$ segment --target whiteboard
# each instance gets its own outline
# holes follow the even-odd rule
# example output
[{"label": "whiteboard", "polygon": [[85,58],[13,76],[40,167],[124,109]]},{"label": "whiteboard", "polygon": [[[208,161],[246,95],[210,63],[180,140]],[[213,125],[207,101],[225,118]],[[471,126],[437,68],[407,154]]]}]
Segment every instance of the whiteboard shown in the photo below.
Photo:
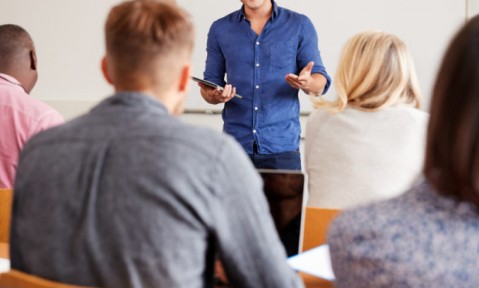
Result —
[{"label": "whiteboard", "polygon": [[[0,0],[0,23],[13,23],[21,25],[29,31],[36,44],[39,62],[39,80],[33,92],[34,97],[47,100],[83,101],[88,98],[94,101],[101,99],[111,94],[112,90],[103,79],[100,72],[100,59],[104,53],[103,34],[103,27],[106,16],[112,5],[121,2],[117,0],[72,0],[68,1],[56,0]],[[349,37],[358,32],[371,29],[378,29],[396,34],[404,40],[410,49],[416,64],[421,89],[426,99],[426,108],[436,71],[448,42],[456,30],[466,19],[466,0],[290,0],[276,0],[279,5],[305,14],[313,21],[319,36],[319,45],[324,63],[329,73],[333,78],[342,47]],[[192,16],[196,26],[196,44],[193,56],[193,73],[202,77],[206,55],[206,39],[209,28],[213,21],[240,8],[241,4],[239,0],[177,0]],[[221,109],[221,107],[207,104],[200,96],[196,83],[192,83],[186,105],[190,109]],[[301,93],[300,98],[302,111],[310,111],[312,107],[307,96]],[[328,92],[328,97],[334,98],[334,88]]]}]

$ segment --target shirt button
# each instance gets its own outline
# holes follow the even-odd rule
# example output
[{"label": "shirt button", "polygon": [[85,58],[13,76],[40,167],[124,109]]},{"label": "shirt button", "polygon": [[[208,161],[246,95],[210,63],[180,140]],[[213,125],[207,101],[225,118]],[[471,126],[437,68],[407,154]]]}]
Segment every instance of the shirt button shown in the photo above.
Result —
[{"label": "shirt button", "polygon": [[258,85],[256,85],[256,89],[259,89],[261,87]]},{"label": "shirt button", "polygon": [[256,130],[253,130],[254,135],[256,132]]},{"label": "shirt button", "polygon": [[255,108],[253,109],[257,111],[258,109],[258,107],[253,107]]},{"label": "shirt button", "polygon": [[256,42],[256,45],[260,45],[260,42]]},{"label": "shirt button", "polygon": [[259,67],[261,65],[258,63],[257,62],[256,67]]}]

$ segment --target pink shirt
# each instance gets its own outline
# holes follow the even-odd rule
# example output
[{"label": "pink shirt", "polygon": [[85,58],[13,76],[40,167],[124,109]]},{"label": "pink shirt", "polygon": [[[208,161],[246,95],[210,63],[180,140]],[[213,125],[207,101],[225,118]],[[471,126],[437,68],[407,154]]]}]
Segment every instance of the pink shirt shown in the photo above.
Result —
[{"label": "pink shirt", "polygon": [[19,155],[22,148],[30,137],[41,131],[53,126],[63,123],[63,117],[56,111],[51,108],[47,105],[33,98],[27,94],[19,82],[14,78],[5,74],[0,74],[0,188],[12,188]]}]

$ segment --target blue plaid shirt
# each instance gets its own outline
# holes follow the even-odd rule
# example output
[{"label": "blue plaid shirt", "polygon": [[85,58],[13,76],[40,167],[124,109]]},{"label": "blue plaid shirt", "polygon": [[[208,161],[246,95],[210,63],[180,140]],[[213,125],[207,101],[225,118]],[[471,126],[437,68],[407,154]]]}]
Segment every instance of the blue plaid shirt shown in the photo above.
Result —
[{"label": "blue plaid shirt", "polygon": [[227,81],[237,88],[237,92],[243,99],[235,98],[225,104],[223,111],[224,131],[233,136],[249,154],[253,154],[253,143],[257,142],[259,154],[272,154],[298,150],[301,130],[299,119],[300,108],[297,89],[293,89],[284,78],[289,73],[298,74],[311,60],[315,63],[312,73],[320,73],[326,77],[327,83],[324,93],[328,90],[331,80],[324,67],[320,55],[316,30],[308,17],[278,6],[273,0],[274,12],[259,36],[251,29],[249,20],[245,16],[243,8],[216,21],[212,25],[208,34],[206,67],[204,74],[205,79],[224,86]]}]

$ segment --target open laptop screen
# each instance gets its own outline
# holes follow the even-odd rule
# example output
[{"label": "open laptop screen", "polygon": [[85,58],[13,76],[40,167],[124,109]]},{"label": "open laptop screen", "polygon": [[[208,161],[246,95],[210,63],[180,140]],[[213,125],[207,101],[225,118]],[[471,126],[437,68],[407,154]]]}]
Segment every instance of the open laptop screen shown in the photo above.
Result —
[{"label": "open laptop screen", "polygon": [[263,179],[264,185],[264,191],[270,207],[270,211],[280,238],[284,245],[288,256],[296,255],[299,251],[300,236],[302,215],[303,200],[305,180],[304,174],[300,171],[279,170],[257,169]]}]

